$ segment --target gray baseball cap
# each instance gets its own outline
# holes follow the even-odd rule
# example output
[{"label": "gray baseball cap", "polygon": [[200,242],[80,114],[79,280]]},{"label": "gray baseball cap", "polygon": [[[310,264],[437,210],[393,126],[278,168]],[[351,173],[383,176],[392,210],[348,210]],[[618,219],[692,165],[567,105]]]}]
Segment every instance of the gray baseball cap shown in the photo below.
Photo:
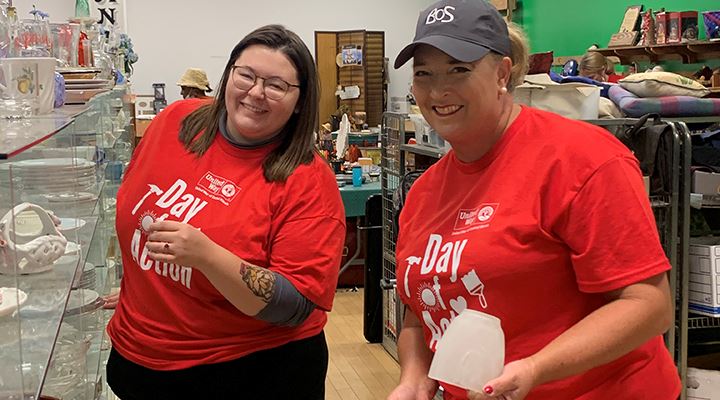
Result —
[{"label": "gray baseball cap", "polygon": [[506,23],[495,7],[485,0],[442,0],[433,4],[420,13],[417,23],[415,37],[412,43],[403,48],[395,60],[394,68],[399,68],[412,58],[418,45],[425,44],[435,47],[452,57],[463,62],[472,62],[484,57],[488,52],[493,51],[505,56],[511,56],[511,46]]}]

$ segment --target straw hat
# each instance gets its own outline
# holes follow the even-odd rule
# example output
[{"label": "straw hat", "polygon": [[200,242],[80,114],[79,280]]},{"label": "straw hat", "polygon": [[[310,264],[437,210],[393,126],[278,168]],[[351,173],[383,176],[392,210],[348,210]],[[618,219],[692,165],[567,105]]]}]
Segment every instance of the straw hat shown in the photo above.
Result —
[{"label": "straw hat", "polygon": [[188,68],[177,83],[178,86],[183,86],[197,88],[204,91],[210,91],[212,90],[209,85],[209,81],[207,75],[204,70],[197,68]]}]

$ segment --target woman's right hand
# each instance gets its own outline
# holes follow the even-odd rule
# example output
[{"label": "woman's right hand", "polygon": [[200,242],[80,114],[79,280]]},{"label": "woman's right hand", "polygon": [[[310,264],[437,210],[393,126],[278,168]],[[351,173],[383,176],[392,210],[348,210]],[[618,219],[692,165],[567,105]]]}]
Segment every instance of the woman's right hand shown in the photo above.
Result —
[{"label": "woman's right hand", "polygon": [[387,399],[388,400],[432,400],[434,396],[434,391],[427,390],[415,385],[405,384],[401,383],[391,392]]},{"label": "woman's right hand", "polygon": [[119,300],[120,294],[119,290],[115,292],[103,297],[104,302],[105,302],[103,306],[104,309],[112,309],[116,308],[117,305]]}]

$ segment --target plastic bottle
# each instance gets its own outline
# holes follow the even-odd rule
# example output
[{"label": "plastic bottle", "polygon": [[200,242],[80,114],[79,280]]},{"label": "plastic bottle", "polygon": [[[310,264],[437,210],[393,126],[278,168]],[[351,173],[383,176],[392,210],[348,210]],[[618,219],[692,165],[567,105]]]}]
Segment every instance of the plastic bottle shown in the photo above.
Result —
[{"label": "plastic bottle", "polygon": [[361,187],[362,185],[362,170],[361,166],[357,165],[359,166],[354,166],[352,169],[352,182],[354,187]]}]

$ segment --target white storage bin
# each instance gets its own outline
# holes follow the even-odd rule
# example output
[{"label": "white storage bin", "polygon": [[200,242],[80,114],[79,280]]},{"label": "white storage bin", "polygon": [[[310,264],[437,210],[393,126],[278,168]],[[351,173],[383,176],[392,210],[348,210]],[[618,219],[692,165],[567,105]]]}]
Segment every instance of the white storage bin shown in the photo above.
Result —
[{"label": "white storage bin", "polygon": [[449,151],[451,147],[449,143],[444,140],[427,122],[421,114],[409,114],[408,116],[412,122],[415,128],[415,138],[418,144],[420,144],[444,150],[445,152]]},{"label": "white storage bin", "polygon": [[703,238],[694,238],[689,248],[690,259],[689,296],[689,310],[694,313],[715,317],[720,317],[720,240],[717,238],[705,237]]},{"label": "white storage bin", "polygon": [[409,110],[409,103],[405,97],[399,97],[393,96],[390,100],[389,107],[388,111],[390,112],[402,114],[407,114]]},{"label": "white storage bin", "polygon": [[518,103],[559,114],[568,118],[585,120],[598,118],[599,102],[601,88],[596,86],[580,83],[566,83],[560,84],[553,82],[547,74],[526,75],[525,83],[515,88],[514,99]]},{"label": "white storage bin", "polygon": [[688,368],[687,373],[686,385],[687,389],[687,396],[688,400],[720,400],[720,371],[707,370],[694,368]]}]

